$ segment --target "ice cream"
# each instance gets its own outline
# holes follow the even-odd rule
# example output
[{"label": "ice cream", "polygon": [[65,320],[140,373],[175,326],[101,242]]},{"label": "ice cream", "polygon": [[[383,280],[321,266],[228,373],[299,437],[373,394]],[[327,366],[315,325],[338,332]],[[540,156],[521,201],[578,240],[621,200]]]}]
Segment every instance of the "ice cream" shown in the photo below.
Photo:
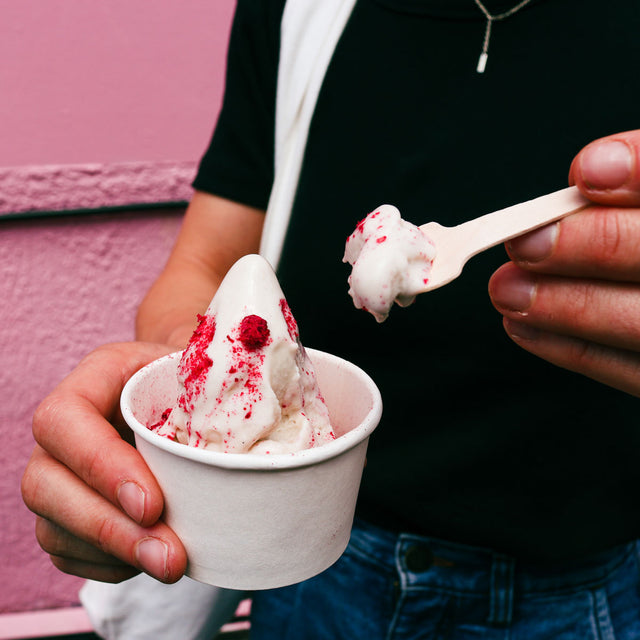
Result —
[{"label": "ice cream", "polygon": [[271,266],[259,255],[248,255],[236,262],[225,277],[182,355],[178,368],[179,395],[175,406],[164,413],[161,421],[149,427],[156,432],[190,446],[229,453],[289,453],[321,445],[334,439],[327,408],[318,387],[312,365],[300,341],[298,327]]},{"label": "ice cream", "polygon": [[352,271],[349,277],[349,294],[353,299],[356,308],[368,311],[381,323],[386,319],[394,301],[401,306],[409,306],[427,282],[435,255],[435,247],[418,227],[402,219],[397,208],[391,205],[382,205],[359,222],[355,230],[347,239],[343,261],[352,265]]}]

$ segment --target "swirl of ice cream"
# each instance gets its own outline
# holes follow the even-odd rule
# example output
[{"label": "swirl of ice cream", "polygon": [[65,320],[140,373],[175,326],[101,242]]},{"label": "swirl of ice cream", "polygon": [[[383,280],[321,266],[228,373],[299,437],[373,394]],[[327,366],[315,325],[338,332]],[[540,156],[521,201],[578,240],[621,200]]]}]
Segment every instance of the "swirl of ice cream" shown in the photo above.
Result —
[{"label": "swirl of ice cream", "polygon": [[368,311],[381,323],[386,319],[394,301],[401,306],[409,306],[427,282],[435,255],[434,245],[416,225],[402,219],[399,210],[391,205],[382,205],[357,224],[355,231],[347,238],[343,261],[352,265],[352,271],[348,279],[349,291],[356,307]]},{"label": "swirl of ice cream", "polygon": [[248,255],[236,262],[225,277],[204,316],[199,316],[199,324],[181,358],[178,368],[180,391],[176,406],[164,414],[161,423],[150,426],[155,432],[191,446],[230,453],[290,453],[319,445],[334,439],[327,408],[318,388],[313,367],[300,341],[298,327],[270,265],[258,255]]}]

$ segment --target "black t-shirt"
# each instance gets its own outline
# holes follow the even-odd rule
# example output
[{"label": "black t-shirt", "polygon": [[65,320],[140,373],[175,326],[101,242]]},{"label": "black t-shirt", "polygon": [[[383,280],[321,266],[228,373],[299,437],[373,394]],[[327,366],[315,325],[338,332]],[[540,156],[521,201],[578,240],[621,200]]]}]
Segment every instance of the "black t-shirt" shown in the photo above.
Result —
[{"label": "black t-shirt", "polygon": [[[638,82],[640,14],[636,3],[587,0],[538,0],[493,27],[486,73],[475,72],[487,23],[472,0],[359,0],[339,42],[319,96],[278,276],[300,327],[303,344],[345,356],[366,370],[381,388],[384,405],[383,421],[371,439],[358,507],[361,516],[393,530],[407,530],[485,546],[537,561],[568,559],[640,536],[640,427],[636,421],[640,400],[549,364],[510,342],[487,295],[487,279],[507,258],[502,246],[473,258],[456,282],[420,297],[409,309],[394,308],[383,325],[354,307],[347,293],[348,266],[341,262],[345,240],[359,219],[383,202],[397,205],[404,218],[418,224],[433,220],[448,226],[566,186],[570,162],[579,149],[595,138],[640,127]],[[280,19],[284,1],[239,0],[230,45],[226,96],[214,136],[194,184],[197,188],[257,207],[266,207],[273,174],[273,130]],[[514,2],[487,3],[493,14],[510,7]]]}]

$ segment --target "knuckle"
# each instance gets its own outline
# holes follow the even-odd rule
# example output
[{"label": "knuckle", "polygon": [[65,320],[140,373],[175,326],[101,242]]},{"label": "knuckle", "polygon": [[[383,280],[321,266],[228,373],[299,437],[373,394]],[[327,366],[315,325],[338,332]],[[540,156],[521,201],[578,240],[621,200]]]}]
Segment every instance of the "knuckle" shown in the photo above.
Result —
[{"label": "knuckle", "polygon": [[104,463],[106,454],[105,447],[100,446],[96,446],[95,449],[85,455],[82,461],[78,462],[78,474],[88,485],[97,490],[102,492],[110,479],[108,472],[108,465]]},{"label": "knuckle", "polygon": [[[569,290],[564,289],[560,309],[549,313],[549,325],[558,327],[564,334],[579,336],[616,347],[640,346],[639,338],[640,324],[640,300],[635,292],[630,293],[623,287],[615,287],[595,282],[583,282],[575,281]],[[585,355],[590,354],[586,350]]]},{"label": "knuckle", "polygon": [[46,450],[46,443],[51,441],[56,438],[56,430],[63,428],[67,421],[67,417],[70,411],[73,411],[75,405],[72,398],[68,394],[61,390],[55,390],[48,395],[37,407],[34,412],[32,419],[32,433],[36,442],[42,445]]},{"label": "knuckle", "polygon": [[597,217],[602,249],[605,257],[614,257],[619,253],[622,235],[621,234],[622,228],[620,216],[612,212],[600,211]]},{"label": "knuckle", "polygon": [[101,521],[97,524],[95,539],[95,545],[102,551],[110,555],[113,555],[114,541],[119,540],[118,529],[115,520],[109,517],[103,517]]},{"label": "knuckle", "polygon": [[43,477],[45,472],[41,465],[31,460],[27,466],[23,474],[21,481],[21,492],[24,503],[32,512],[37,513],[40,511],[40,499],[43,494],[43,489],[46,488],[47,484]]},{"label": "knuckle", "polygon": [[616,346],[637,350],[640,346],[640,298],[637,291],[631,290],[627,287],[620,287],[620,291],[617,297],[613,293],[606,306],[607,312],[607,320],[605,333],[610,336],[609,340]]},{"label": "knuckle", "polygon": [[571,312],[565,314],[570,324],[576,326],[580,326],[586,323],[589,324],[589,319],[596,303],[594,299],[595,293],[593,289],[589,284],[580,282],[575,282],[569,290],[564,292],[563,308]]},{"label": "knuckle", "polygon": [[127,367],[131,354],[131,343],[109,343],[97,347],[83,358],[80,364],[84,367],[98,371],[103,375],[109,375],[117,378],[122,376]]},{"label": "knuckle", "polygon": [[28,508],[33,511],[32,506],[33,487],[34,485],[32,463],[29,463],[26,468],[22,476],[20,486],[22,499]]},{"label": "knuckle", "polygon": [[32,432],[36,442],[41,443],[45,434],[48,430],[52,422],[61,410],[59,397],[54,393],[48,396],[39,404],[34,413],[32,421]]},{"label": "knuckle", "polygon": [[628,217],[622,212],[609,209],[599,208],[593,212],[593,218],[595,231],[593,235],[594,241],[593,247],[599,260],[603,265],[616,264],[628,258],[628,245],[634,235],[629,227]]},{"label": "knuckle", "polygon": [[593,363],[599,361],[600,358],[601,348],[594,343],[586,340],[574,340],[571,344],[570,357],[570,361],[580,369],[590,371],[593,365]]}]

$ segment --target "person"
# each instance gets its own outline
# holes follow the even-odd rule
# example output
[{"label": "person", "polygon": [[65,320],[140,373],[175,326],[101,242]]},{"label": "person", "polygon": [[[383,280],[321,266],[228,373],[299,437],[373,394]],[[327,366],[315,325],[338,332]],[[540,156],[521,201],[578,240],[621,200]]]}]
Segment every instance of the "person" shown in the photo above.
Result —
[{"label": "person", "polygon": [[[594,0],[534,0],[521,6],[506,0],[358,0],[337,44],[316,103],[278,274],[306,345],[338,354],[363,367],[381,388],[384,416],[370,443],[351,543],[342,558],[326,572],[299,585],[253,594],[253,639],[310,638],[640,638],[640,496],[639,431],[635,423],[640,393],[640,144],[638,74],[640,13],[634,3],[601,3]],[[283,0],[239,0],[232,30],[224,104],[194,184],[196,190],[169,261],[138,310],[136,342],[104,346],[89,354],[40,406],[34,418],[35,449],[23,479],[23,500],[37,515],[37,539],[59,569],[92,579],[117,582],[141,570],[165,582],[174,582],[185,572],[186,554],[177,536],[161,521],[162,495],[155,480],[131,444],[116,410],[122,385],[140,366],[185,344],[227,269],[243,254],[257,252],[274,174],[274,126]],[[474,257],[457,280],[392,313],[383,325],[353,307],[346,293],[347,266],[341,263],[344,241],[359,219],[384,201],[396,204],[405,218],[419,225],[432,219],[448,226],[565,186],[568,178],[593,204],[580,212],[506,244]],[[482,74],[475,67],[488,19],[479,7],[505,19],[491,20],[489,56]]]}]

